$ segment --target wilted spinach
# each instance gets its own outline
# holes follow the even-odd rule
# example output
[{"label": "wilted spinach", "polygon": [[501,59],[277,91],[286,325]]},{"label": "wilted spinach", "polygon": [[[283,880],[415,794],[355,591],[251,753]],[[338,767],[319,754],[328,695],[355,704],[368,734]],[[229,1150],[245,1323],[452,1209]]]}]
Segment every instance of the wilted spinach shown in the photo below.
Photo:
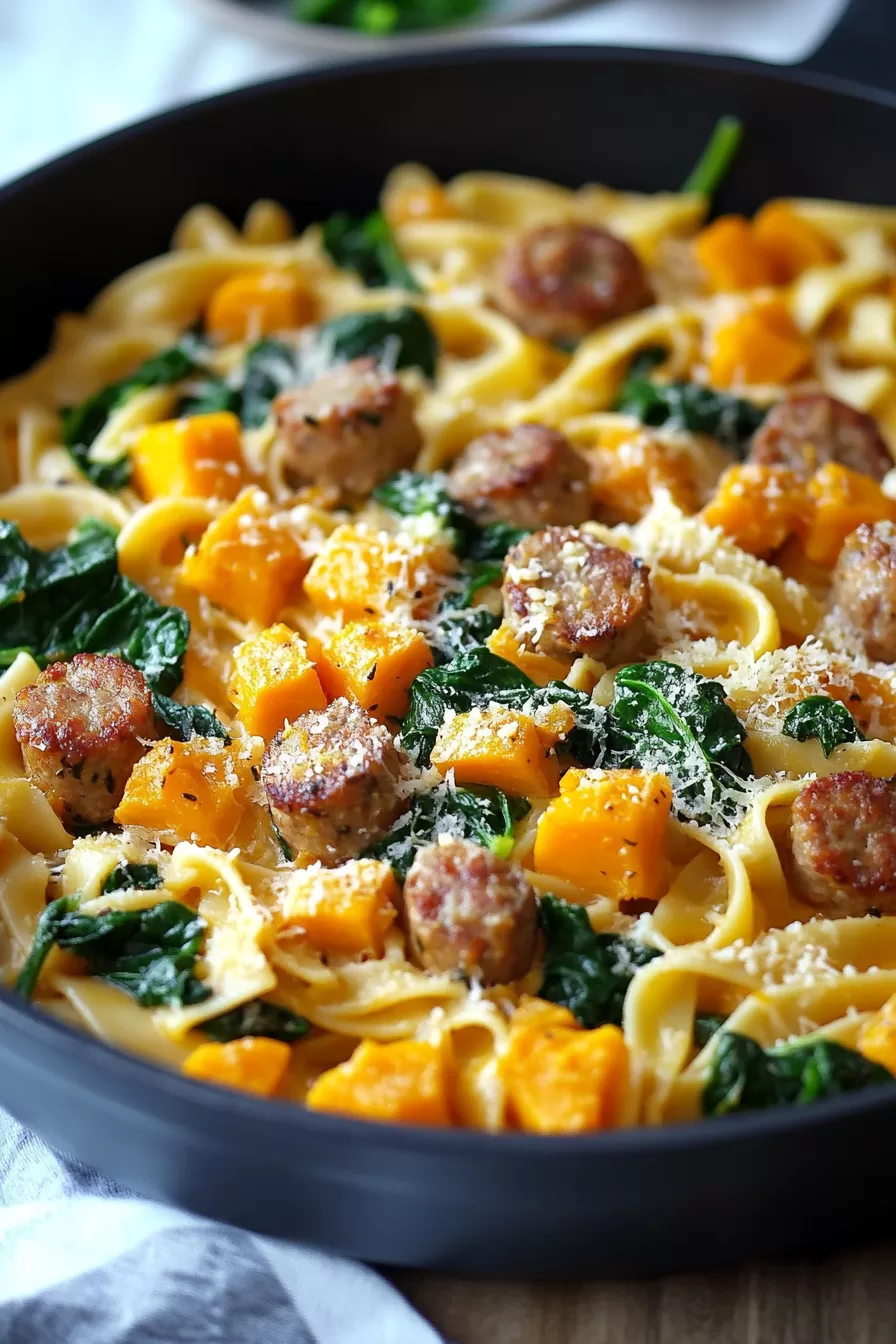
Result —
[{"label": "wilted spinach", "polygon": [[210,989],[192,975],[207,924],[193,910],[175,901],[164,901],[151,907],[133,911],[108,911],[93,916],[78,911],[78,897],[55,900],[42,914],[33,946],[16,982],[16,992],[31,998],[41,967],[53,944],[72,952],[85,961],[87,972],[129,993],[142,1007],[195,1005],[210,996]]},{"label": "wilted spinach", "polygon": [[200,366],[201,345],[195,335],[188,333],[180,342],[147,359],[127,378],[106,386],[75,407],[64,408],[61,412],[63,441],[74,462],[91,483],[106,490],[119,490],[128,483],[131,471],[130,463],[126,455],[113,462],[97,462],[91,457],[90,448],[105,426],[111,414],[121,406],[135,393],[152,387],[177,383],[195,372]]},{"label": "wilted spinach", "polygon": [[194,736],[222,739],[227,744],[231,740],[229,734],[214,712],[198,705],[183,705],[167,696],[157,694],[153,694],[152,699],[155,714],[167,730],[167,736],[184,743]]},{"label": "wilted spinach", "polygon": [[306,1035],[311,1029],[311,1022],[279,1005],[260,999],[255,999],[203,1023],[200,1029],[216,1041],[223,1043],[247,1037],[264,1037],[290,1043]]},{"label": "wilted spinach", "polygon": [[829,757],[837,746],[848,742],[865,741],[864,736],[846,705],[839,701],[825,695],[808,696],[792,707],[785,715],[782,726],[783,734],[802,742],[815,737],[821,744],[825,757]]},{"label": "wilted spinach", "polygon": [[660,661],[625,666],[617,675],[610,711],[607,762],[614,766],[652,769],[666,774],[672,783],[675,806],[686,815],[705,823],[717,813],[730,820],[738,813],[726,792],[754,774],[745,746],[746,731],[725,700],[724,688],[717,682],[676,664]]},{"label": "wilted spinach", "polygon": [[723,1031],[719,1037],[702,1095],[702,1108],[705,1115],[722,1115],[741,1110],[760,1109],[789,1104],[803,1104],[866,1087],[894,1082],[893,1075],[884,1067],[833,1041],[817,1038],[767,1049],[740,1033]]},{"label": "wilted spinach", "polygon": [[179,685],[190,627],[185,611],[177,607],[166,607],[118,572],[114,529],[91,518],[80,524],[72,543],[44,552],[27,544],[14,523],[0,522],[0,666],[9,666],[21,650],[30,653],[41,666],[70,658],[79,652],[115,653],[141,669],[152,688],[166,694]]},{"label": "wilted spinach", "polygon": [[367,287],[380,287],[387,286],[418,292],[420,288],[401,256],[388,222],[380,210],[363,217],[356,217],[344,212],[335,213],[323,224],[323,245],[335,264],[341,269],[355,271]]},{"label": "wilted spinach", "polygon": [[510,797],[495,787],[452,788],[446,784],[415,795],[408,810],[398,819],[385,837],[365,851],[365,857],[380,858],[390,863],[400,881],[405,880],[418,848],[432,842],[441,834],[472,839],[502,858],[508,857],[513,846],[513,826],[530,810],[527,800]]},{"label": "wilted spinach", "polygon": [[697,1013],[694,1020],[693,1035],[695,1047],[700,1051],[724,1025],[727,1019],[724,1014],[705,1012],[707,1013]]},{"label": "wilted spinach", "polygon": [[590,1029],[606,1023],[621,1025],[624,1001],[630,982],[638,969],[660,955],[659,951],[615,934],[597,934],[592,930],[586,910],[547,894],[539,902],[539,917],[546,944],[542,983],[538,996],[568,1008],[583,1026]]},{"label": "wilted spinach", "polygon": [[747,401],[699,384],[683,381],[656,382],[647,375],[665,356],[666,352],[654,347],[636,356],[622,385],[615,406],[616,411],[634,416],[647,426],[664,426],[712,436],[725,446],[743,456],[753,435],[765,419],[767,411]]},{"label": "wilted spinach", "polygon": [[447,492],[445,474],[402,470],[388,478],[374,489],[373,498],[386,508],[400,516],[412,517],[433,514],[444,529],[452,534],[452,547],[462,560],[473,566],[491,563],[494,567],[489,578],[481,581],[496,581],[500,576],[500,564],[509,548],[527,535],[526,531],[502,522],[480,524]]},{"label": "wilted spinach", "polygon": [[136,864],[120,861],[105,880],[102,889],[103,895],[120,890],[136,889],[141,890],[156,889],[162,886],[163,882],[157,866],[151,863],[143,864]]}]

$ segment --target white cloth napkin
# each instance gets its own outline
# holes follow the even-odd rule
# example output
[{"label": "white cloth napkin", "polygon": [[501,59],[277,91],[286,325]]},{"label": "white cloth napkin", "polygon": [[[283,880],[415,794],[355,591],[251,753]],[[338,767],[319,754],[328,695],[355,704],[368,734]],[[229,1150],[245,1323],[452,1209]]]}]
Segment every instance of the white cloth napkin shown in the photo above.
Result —
[{"label": "white cloth napkin", "polygon": [[0,1339],[5,1344],[446,1344],[385,1280],[366,1267],[312,1249],[245,1232],[137,1198],[79,1164],[61,1156],[0,1111]]}]

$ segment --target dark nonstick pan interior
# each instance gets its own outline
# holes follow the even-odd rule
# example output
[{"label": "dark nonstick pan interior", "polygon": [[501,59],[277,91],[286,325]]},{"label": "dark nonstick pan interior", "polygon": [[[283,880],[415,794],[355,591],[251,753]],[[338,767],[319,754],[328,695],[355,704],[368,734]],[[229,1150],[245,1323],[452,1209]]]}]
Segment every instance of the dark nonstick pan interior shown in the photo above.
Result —
[{"label": "dark nonstick pan interior", "polygon": [[[364,1259],[501,1274],[650,1273],[834,1242],[876,1230],[891,1214],[896,1183],[890,1152],[896,1097],[883,1093],[686,1127],[558,1140],[363,1125],[203,1087],[116,1053],[0,995],[0,1103],[59,1146],[138,1190],[273,1234],[307,1239]],[[673,190],[681,183],[720,113],[736,113],[746,125],[746,142],[718,205],[749,210],[769,196],[801,193],[893,204],[892,147],[896,139],[896,99],[741,64],[648,53],[515,48],[462,53],[296,77],[187,108],[112,137],[31,175],[0,193],[0,241],[5,309],[0,335],[0,373],[19,371],[42,351],[56,311],[81,307],[115,273],[166,248],[177,215],[196,201],[209,200],[237,219],[258,195],[281,198],[301,223],[343,208],[368,209],[387,169],[399,160],[420,159],[444,177],[465,169],[486,168],[541,175],[571,184],[593,179],[624,188]]]}]

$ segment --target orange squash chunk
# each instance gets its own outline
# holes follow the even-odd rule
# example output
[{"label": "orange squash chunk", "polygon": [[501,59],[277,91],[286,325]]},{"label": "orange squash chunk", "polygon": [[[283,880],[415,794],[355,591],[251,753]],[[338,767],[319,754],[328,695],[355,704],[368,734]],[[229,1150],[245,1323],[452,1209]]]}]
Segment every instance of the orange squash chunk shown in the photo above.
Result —
[{"label": "orange squash chunk", "polygon": [[419,673],[432,665],[432,654],[423,634],[411,626],[395,622],[351,622],[313,646],[321,685],[330,699],[345,697],[352,699],[379,718],[402,717],[407,711],[410,685]]},{"label": "orange squash chunk", "polygon": [[535,652],[528,652],[517,643],[510,628],[506,623],[502,623],[486,640],[486,645],[492,653],[511,663],[528,676],[538,686],[543,687],[553,680],[564,680],[569,673],[573,659],[558,658]]},{"label": "orange squash chunk", "polygon": [[402,613],[421,620],[431,615],[437,605],[441,592],[439,580],[452,572],[457,565],[450,551],[442,545],[345,523],[335,529],[316,556],[305,579],[305,592],[318,611],[327,614],[341,613],[346,620],[360,620]]},{"label": "orange squash chunk", "polygon": [[861,524],[887,520],[896,521],[896,503],[887,496],[873,478],[834,462],[829,462],[815,472],[808,485],[808,492],[813,508],[803,534],[804,549],[809,560],[827,568],[835,563],[846,537]]},{"label": "orange squash chunk", "polygon": [[194,737],[185,743],[164,739],[155,743],[147,754],[138,761],[131,774],[113,819],[122,826],[139,826],[159,831],[162,841],[171,845],[185,840],[217,848],[226,848],[230,843],[248,803],[247,791],[251,776],[250,763],[239,755],[238,748],[219,739]]},{"label": "orange squash chunk", "polygon": [[308,1108],[386,1122],[431,1125],[451,1125],[451,1119],[444,1052],[440,1046],[420,1041],[400,1041],[382,1044],[367,1039],[358,1046],[348,1061],[320,1075],[309,1091],[306,1101]]},{"label": "orange squash chunk", "polygon": [[212,338],[221,344],[257,339],[270,333],[298,328],[311,320],[314,308],[313,299],[307,287],[296,273],[279,270],[254,270],[238,274],[225,281],[213,292],[205,312],[205,326]]},{"label": "orange squash chunk", "polygon": [[814,225],[800,216],[785,201],[770,201],[762,207],[753,219],[753,234],[768,262],[777,283],[788,283],[808,267],[835,263],[840,255],[837,245]]},{"label": "orange squash chunk", "polygon": [[663,847],[672,798],[671,784],[664,775],[640,770],[569,769],[560,782],[560,796],[551,800],[538,822],[533,857],[534,870],[569,881],[588,892],[599,893],[617,900],[658,900],[666,886]]},{"label": "orange squash chunk", "polygon": [[443,188],[439,183],[420,181],[396,187],[387,193],[384,203],[384,212],[391,227],[395,228],[407,223],[437,219],[453,218],[454,210]]},{"label": "orange squash chunk", "polygon": [[246,470],[242,454],[240,421],[233,413],[224,411],[165,421],[147,426],[140,431],[130,451],[135,488],[144,500],[151,500],[171,495],[233,499],[245,484]]},{"label": "orange squash chunk", "polygon": [[265,1097],[274,1095],[282,1081],[290,1060],[290,1047],[287,1043],[266,1037],[245,1037],[225,1043],[210,1042],[201,1045],[192,1051],[182,1065],[182,1072],[189,1077],[202,1081],[232,1088]]},{"label": "orange squash chunk", "polygon": [[333,870],[316,867],[295,871],[283,900],[281,929],[297,935],[322,952],[335,952],[353,955],[369,952],[380,958],[384,952],[383,936],[396,918],[400,892],[391,864],[373,859],[355,859]]},{"label": "orange squash chunk", "polygon": [[560,773],[557,757],[544,744],[533,719],[512,709],[496,706],[488,706],[457,715],[441,724],[431,756],[432,764],[443,776],[453,770],[457,784],[491,785],[511,795],[529,798],[551,796],[556,792]]},{"label": "orange squash chunk", "polygon": [[892,995],[882,1006],[860,1029],[857,1044],[859,1051],[868,1059],[886,1068],[892,1073],[896,1074],[896,995]]},{"label": "orange squash chunk", "polygon": [[234,651],[234,667],[228,690],[229,696],[236,707],[238,716],[250,734],[263,737],[267,742],[289,721],[308,711],[325,708],[327,699],[314,666],[308,657],[306,643],[296,632],[281,624],[276,624],[238,645]]},{"label": "orange squash chunk", "polygon": [[228,509],[207,528],[195,551],[187,552],[182,565],[182,578],[186,584],[241,620],[272,624],[283,608],[299,598],[301,581],[310,564],[300,542],[290,527],[288,515],[271,502],[262,490],[251,487],[239,496]]},{"label": "orange squash chunk", "polygon": [[744,384],[783,384],[790,381],[805,368],[811,357],[811,347],[798,331],[783,301],[774,300],[749,309],[715,331],[708,365],[710,382],[715,386],[723,388]]},{"label": "orange squash chunk", "polygon": [[524,1131],[545,1134],[579,1133],[610,1127],[616,1122],[628,1069],[628,1053],[622,1031],[612,1024],[587,1031],[580,1029],[570,1013],[568,1024],[562,1024],[557,1015],[543,1015],[523,1010],[514,1017],[508,1048],[499,1065],[506,1090],[509,1121]]},{"label": "orange squash chunk", "polygon": [[743,216],[729,215],[718,218],[698,233],[693,242],[694,255],[706,272],[713,290],[722,292],[747,290],[771,284],[774,278],[772,268],[748,221]]},{"label": "orange squash chunk", "polygon": [[780,547],[799,527],[805,519],[808,507],[805,492],[795,474],[784,468],[747,463],[729,469],[720,479],[715,494],[703,512],[704,519],[709,526],[719,526],[742,549],[756,556],[764,556]]}]

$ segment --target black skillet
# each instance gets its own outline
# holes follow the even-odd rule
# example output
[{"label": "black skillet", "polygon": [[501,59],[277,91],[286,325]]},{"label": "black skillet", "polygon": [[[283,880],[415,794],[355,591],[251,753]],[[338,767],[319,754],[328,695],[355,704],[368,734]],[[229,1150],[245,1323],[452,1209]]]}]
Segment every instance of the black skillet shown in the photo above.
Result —
[{"label": "black skillet", "polygon": [[[47,1139],[129,1186],[215,1217],[381,1262],[520,1276],[651,1273],[840,1242],[892,1225],[896,1172],[891,1156],[896,1119],[896,1089],[683,1127],[561,1139],[389,1127],[338,1119],[195,1084],[105,1047],[4,995],[0,997],[0,1103]],[[748,211],[770,196],[800,193],[895,205],[896,99],[801,71],[784,73],[750,64],[647,52],[516,47],[384,62],[294,77],[192,106],[124,131],[34,173],[0,193],[0,266],[4,271],[0,374],[12,374],[41,353],[56,311],[79,308],[116,273],[165,249],[176,217],[195,201],[213,201],[236,219],[260,195],[282,199],[300,222],[324,217],[336,207],[368,209],[389,166],[408,159],[428,163],[443,177],[471,168],[506,169],[576,184],[589,179],[641,190],[677,188],[721,112],[737,113],[746,124],[746,142],[718,205]],[[895,40],[889,0],[863,0],[817,58],[820,68],[889,77]]]}]

